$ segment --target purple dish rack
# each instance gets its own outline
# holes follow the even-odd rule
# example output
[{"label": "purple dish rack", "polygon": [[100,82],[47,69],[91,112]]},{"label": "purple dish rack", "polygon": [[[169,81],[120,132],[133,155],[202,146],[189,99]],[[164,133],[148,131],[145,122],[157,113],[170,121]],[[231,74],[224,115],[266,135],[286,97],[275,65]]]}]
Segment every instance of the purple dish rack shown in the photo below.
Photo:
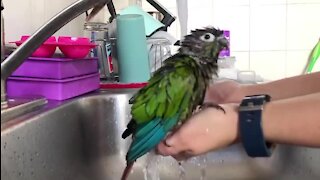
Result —
[{"label": "purple dish rack", "polygon": [[53,79],[63,79],[85,75],[89,74],[93,74],[98,72],[98,62],[96,58],[80,59],[56,58],[43,58],[29,57],[11,76],[18,77],[30,77],[34,78]]},{"label": "purple dish rack", "polygon": [[40,95],[44,96],[48,99],[57,100],[62,100],[69,99],[73,97],[77,96],[99,89],[100,77],[99,73],[92,74],[76,77],[64,79],[42,79],[38,78],[16,77],[9,77],[7,81],[7,92],[9,96],[18,97],[29,95]]},{"label": "purple dish rack", "polygon": [[32,95],[40,95],[52,100],[65,100],[99,89],[100,77],[98,70],[98,62],[96,58],[84,59],[53,58],[42,58],[30,57],[9,77],[7,83],[7,92],[9,96],[18,97]]}]

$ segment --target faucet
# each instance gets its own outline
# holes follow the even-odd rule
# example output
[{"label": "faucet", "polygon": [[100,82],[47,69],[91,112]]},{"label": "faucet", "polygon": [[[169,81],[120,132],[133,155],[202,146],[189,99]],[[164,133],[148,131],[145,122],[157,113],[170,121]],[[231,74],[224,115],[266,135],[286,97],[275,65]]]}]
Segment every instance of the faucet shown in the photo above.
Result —
[{"label": "faucet", "polygon": [[22,64],[24,60],[34,52],[42,43],[57,31],[66,24],[86,11],[97,5],[102,4],[109,4],[110,0],[79,0],[64,9],[56,15],[41,27],[24,43],[15,51],[4,60],[1,64],[1,109],[6,108],[7,106],[6,83],[6,79]]}]

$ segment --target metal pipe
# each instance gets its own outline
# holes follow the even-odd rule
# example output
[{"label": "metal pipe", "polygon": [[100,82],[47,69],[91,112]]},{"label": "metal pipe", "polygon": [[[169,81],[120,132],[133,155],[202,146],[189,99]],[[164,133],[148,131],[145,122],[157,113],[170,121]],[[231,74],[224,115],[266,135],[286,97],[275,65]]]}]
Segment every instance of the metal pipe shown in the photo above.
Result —
[{"label": "metal pipe", "polygon": [[5,104],[6,98],[6,93],[5,82],[8,77],[22,64],[24,60],[28,57],[47,39],[62,27],[69,22],[91,8],[99,3],[106,3],[111,0],[78,0],[60,12],[51,19],[39,29],[24,43],[1,63],[1,105]]}]

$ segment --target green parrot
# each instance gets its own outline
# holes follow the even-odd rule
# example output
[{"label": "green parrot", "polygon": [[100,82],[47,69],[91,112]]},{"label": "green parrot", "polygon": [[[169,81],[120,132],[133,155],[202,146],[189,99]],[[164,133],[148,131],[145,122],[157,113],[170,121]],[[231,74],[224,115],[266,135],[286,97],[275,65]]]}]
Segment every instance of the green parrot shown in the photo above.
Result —
[{"label": "green parrot", "polygon": [[[132,118],[122,136],[122,138],[126,138],[132,134],[132,142],[126,156],[127,166],[122,175],[122,180],[126,180],[130,172],[135,161],[142,156],[151,150],[164,139],[167,134],[176,126],[191,116],[193,112],[199,105],[202,107],[206,90],[211,80],[213,75],[217,75],[218,66],[217,61],[220,51],[228,46],[228,41],[224,36],[222,31],[211,27],[193,30],[190,35],[185,36],[178,53],[165,60],[162,67],[157,70],[148,82],[146,86],[141,89],[131,98],[129,103],[132,104],[131,111]],[[211,104],[210,107],[214,107],[223,110],[219,105]]]}]

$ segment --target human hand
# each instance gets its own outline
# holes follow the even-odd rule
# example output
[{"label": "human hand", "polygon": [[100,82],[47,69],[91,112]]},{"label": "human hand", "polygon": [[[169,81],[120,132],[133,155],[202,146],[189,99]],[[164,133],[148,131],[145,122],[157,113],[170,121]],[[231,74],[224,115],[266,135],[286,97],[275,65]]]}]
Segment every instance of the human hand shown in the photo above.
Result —
[{"label": "human hand", "polygon": [[236,103],[240,102],[245,95],[244,94],[244,85],[242,85],[235,81],[233,81],[229,80],[231,81],[226,81],[218,82],[214,84],[209,86],[206,93],[205,101],[213,102],[217,104],[230,103]]},{"label": "human hand", "polygon": [[238,126],[238,120],[237,105],[233,104],[222,105],[226,113],[220,110],[212,108],[208,108],[203,110],[199,112],[194,115],[188,120],[178,129],[167,137],[164,141],[159,144],[157,148],[158,153],[165,156],[172,156],[178,160],[182,160],[205,153],[210,151],[219,149],[230,145],[234,143],[239,139]]}]

